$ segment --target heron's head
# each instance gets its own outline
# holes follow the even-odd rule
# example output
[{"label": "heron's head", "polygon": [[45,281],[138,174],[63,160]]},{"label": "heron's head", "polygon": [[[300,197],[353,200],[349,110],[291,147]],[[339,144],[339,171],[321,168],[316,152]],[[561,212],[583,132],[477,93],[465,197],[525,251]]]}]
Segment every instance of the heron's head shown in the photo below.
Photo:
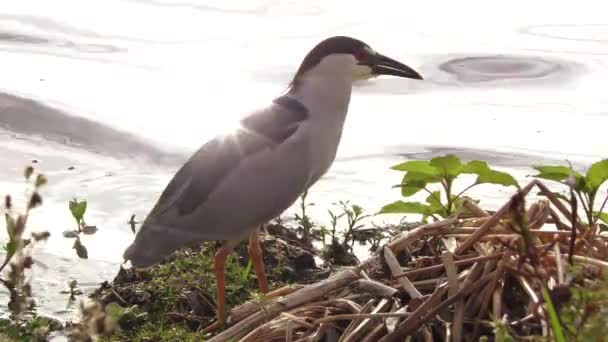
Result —
[{"label": "heron's head", "polygon": [[332,73],[338,76],[344,76],[337,73],[351,73],[353,81],[367,79],[383,75],[388,75],[413,79],[423,79],[420,74],[408,66],[393,59],[378,53],[367,44],[359,40],[345,36],[335,36],[324,40],[319,43],[306,55],[296,73],[292,82],[293,85],[300,79],[313,73],[331,76]]}]

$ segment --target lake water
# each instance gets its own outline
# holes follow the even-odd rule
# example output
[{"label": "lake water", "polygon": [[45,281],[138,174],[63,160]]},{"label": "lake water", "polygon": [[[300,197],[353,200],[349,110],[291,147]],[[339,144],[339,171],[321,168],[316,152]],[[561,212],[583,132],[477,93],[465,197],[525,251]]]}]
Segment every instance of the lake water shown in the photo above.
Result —
[{"label": "lake water", "polygon": [[[480,158],[526,182],[532,163],[565,163],[566,158],[579,168],[608,155],[608,93],[605,86],[608,74],[608,26],[603,8],[597,1],[558,2],[545,0],[500,2],[466,1],[385,2],[321,1],[182,1],[157,0],[51,1],[17,0],[0,2],[0,190],[17,198],[23,193],[22,168],[33,159],[36,167],[48,176],[50,183],[43,191],[44,205],[31,216],[30,229],[51,231],[53,237],[35,250],[34,289],[42,313],[67,319],[74,309],[65,309],[67,281],[77,279],[85,291],[116,275],[122,252],[134,237],[126,222],[132,213],[142,220],[174,172],[191,153],[215,134],[230,128],[238,118],[282,92],[304,55],[319,41],[331,35],[348,35],[364,40],[376,50],[410,65],[424,76],[424,82],[384,77],[356,84],[338,157],[328,174],[310,192],[311,212],[316,222],[327,222],[330,203],[348,199],[373,213],[386,203],[400,198],[398,191],[390,187],[399,181],[400,174],[387,168],[403,160],[426,158],[450,152],[467,159]],[[82,239],[89,252],[89,260],[78,259],[61,232],[75,227],[66,203],[73,197],[88,199],[87,222],[99,226],[99,233]],[[486,207],[496,208],[514,189],[489,186],[472,191]],[[7,293],[0,289],[0,311]],[[2,221],[0,243],[7,237]],[[390,217],[374,218],[379,223]]]}]

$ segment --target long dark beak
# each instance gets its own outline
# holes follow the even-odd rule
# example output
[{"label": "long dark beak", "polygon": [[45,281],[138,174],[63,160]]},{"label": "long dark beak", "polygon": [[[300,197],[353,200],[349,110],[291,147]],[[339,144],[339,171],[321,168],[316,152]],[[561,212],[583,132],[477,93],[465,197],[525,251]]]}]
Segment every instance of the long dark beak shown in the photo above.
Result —
[{"label": "long dark beak", "polygon": [[385,56],[377,53],[371,66],[373,74],[380,75],[389,75],[408,78],[423,80],[422,76],[417,72],[411,68],[395,60]]}]

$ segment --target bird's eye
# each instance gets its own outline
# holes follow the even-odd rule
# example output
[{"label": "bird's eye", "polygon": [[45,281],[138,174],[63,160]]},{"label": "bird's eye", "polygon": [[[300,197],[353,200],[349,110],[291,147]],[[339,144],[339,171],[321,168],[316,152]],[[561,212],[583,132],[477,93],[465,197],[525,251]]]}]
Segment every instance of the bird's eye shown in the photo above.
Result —
[{"label": "bird's eye", "polygon": [[359,49],[354,53],[354,57],[360,62],[366,60],[368,55],[368,52],[364,49]]}]

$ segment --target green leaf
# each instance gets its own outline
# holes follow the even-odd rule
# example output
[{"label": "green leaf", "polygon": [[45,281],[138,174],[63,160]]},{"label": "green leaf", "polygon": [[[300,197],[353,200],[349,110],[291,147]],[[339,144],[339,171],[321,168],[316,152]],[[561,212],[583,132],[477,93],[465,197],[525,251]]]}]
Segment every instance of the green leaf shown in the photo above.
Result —
[{"label": "green leaf", "polygon": [[477,179],[477,184],[496,184],[506,186],[514,186],[518,187],[518,183],[513,176],[505,172],[493,170],[490,170],[490,172],[479,175]]},{"label": "green leaf", "polygon": [[578,178],[582,177],[582,175],[566,166],[550,166],[536,165],[531,167],[540,172],[533,177],[557,181],[563,181],[567,179],[570,175],[574,173],[575,177]]},{"label": "green leaf", "polygon": [[474,174],[480,175],[483,174],[491,172],[491,170],[487,163],[488,162],[477,160],[473,160],[462,166],[461,173]]},{"label": "green leaf", "polygon": [[6,227],[9,238],[9,240],[13,240],[14,238],[15,231],[16,227],[16,223],[13,217],[11,216],[7,213],[5,213],[5,215]]},{"label": "green leaf", "polygon": [[437,214],[443,217],[444,217],[448,214],[445,211],[443,204],[441,202],[441,192],[439,191],[435,191],[426,198],[426,200],[429,205],[428,209],[426,214],[429,215],[433,214]]},{"label": "green leaf", "polygon": [[439,191],[433,191],[426,199],[427,202],[431,207],[435,207],[442,208],[441,199],[441,192]]},{"label": "green leaf", "polygon": [[381,209],[379,213],[402,213],[423,214],[427,214],[430,207],[424,203],[416,202],[411,202],[397,201],[390,204],[386,205]]},{"label": "green leaf", "polygon": [[439,169],[431,165],[429,161],[424,161],[414,160],[412,161],[408,161],[391,167],[391,169],[399,171],[414,172],[431,176],[438,176],[441,174]]},{"label": "green leaf", "polygon": [[426,174],[414,172],[407,172],[404,176],[402,180],[401,188],[401,192],[403,197],[408,197],[413,195],[417,193],[424,188],[427,184],[432,183],[439,182],[440,178],[435,176],[431,176]]},{"label": "green leaf", "polygon": [[542,294],[547,306],[547,309],[551,326],[553,331],[553,333],[557,342],[565,342],[566,340],[564,336],[560,321],[556,311],[551,300],[549,293],[547,289],[543,287],[542,290]]},{"label": "green leaf", "polygon": [[87,203],[88,202],[84,201],[79,202],[75,199],[69,202],[69,208],[72,214],[72,215],[77,221],[79,223],[81,222],[83,218],[87,208]]},{"label": "green leaf", "polygon": [[10,260],[14,254],[15,254],[17,249],[17,245],[15,241],[8,241],[4,247],[4,248],[6,251],[5,260]]},{"label": "green leaf", "polygon": [[598,189],[608,178],[608,159],[606,159],[595,163],[588,169],[587,173],[587,177],[588,185],[593,189]]},{"label": "green leaf", "polygon": [[608,213],[606,212],[594,212],[594,216],[595,215],[603,222],[607,224],[608,224]]},{"label": "green leaf", "polygon": [[442,175],[446,178],[453,178],[460,174],[461,170],[462,164],[458,157],[449,153],[448,155],[432,158],[429,164],[435,167],[440,170]]},{"label": "green leaf", "polygon": [[115,302],[111,302],[105,306],[105,312],[116,321],[119,321],[121,317],[125,314],[125,309]]}]

